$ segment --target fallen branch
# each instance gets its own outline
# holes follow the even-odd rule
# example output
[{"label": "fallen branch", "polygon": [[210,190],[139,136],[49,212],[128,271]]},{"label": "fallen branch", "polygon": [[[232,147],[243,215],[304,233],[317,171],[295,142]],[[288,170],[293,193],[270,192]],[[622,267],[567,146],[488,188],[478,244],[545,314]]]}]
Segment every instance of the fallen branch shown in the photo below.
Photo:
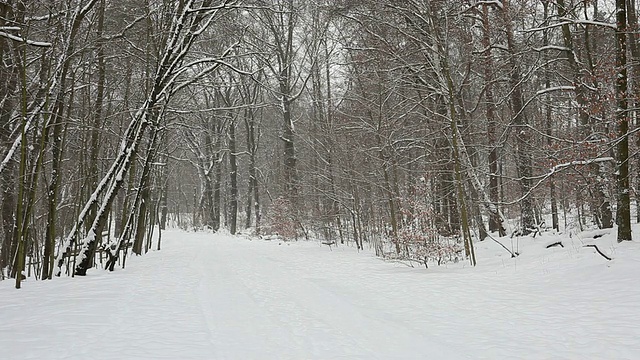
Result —
[{"label": "fallen branch", "polygon": [[564,246],[561,241],[557,241],[557,242],[552,243],[546,246],[547,249],[552,247],[559,246],[563,248],[564,248]]},{"label": "fallen branch", "polygon": [[499,241],[490,235],[488,233],[487,236],[489,238],[498,244],[508,252],[510,253],[512,259],[520,255],[518,254],[520,253],[512,251]]},{"label": "fallen branch", "polygon": [[331,246],[336,244],[336,242],[334,241],[323,241],[322,244],[325,245],[329,246],[329,248],[332,252],[332,250]]},{"label": "fallen branch", "polygon": [[599,254],[603,257],[609,261],[610,261],[613,259],[603,253],[597,246],[598,245],[590,244],[589,245],[585,245],[582,247],[593,247],[597,252]]}]

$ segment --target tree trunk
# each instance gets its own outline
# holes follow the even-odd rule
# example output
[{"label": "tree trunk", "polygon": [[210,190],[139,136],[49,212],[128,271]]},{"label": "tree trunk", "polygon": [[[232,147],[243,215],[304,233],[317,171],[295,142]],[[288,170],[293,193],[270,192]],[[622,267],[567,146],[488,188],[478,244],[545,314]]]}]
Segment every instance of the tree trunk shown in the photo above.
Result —
[{"label": "tree trunk", "polygon": [[617,208],[618,230],[617,238],[618,242],[627,241],[632,241],[630,214],[630,194],[629,171],[629,151],[628,136],[629,120],[627,96],[627,89],[626,34],[627,25],[626,14],[626,0],[616,0],[616,29],[615,33],[616,53],[616,66],[617,74],[615,83],[617,108],[616,109],[616,118],[618,126],[618,131],[619,141],[617,145],[617,180],[618,204]]},{"label": "tree trunk", "polygon": [[[97,39],[96,48],[98,79],[96,87],[96,99],[94,107],[93,122],[91,131],[90,146],[88,182],[88,188],[93,189],[97,187],[99,179],[98,168],[98,160],[101,124],[102,124],[103,110],[105,87],[105,77],[106,73],[105,66],[105,56],[103,46],[102,36],[104,27],[104,16],[105,0],[100,0],[100,4],[98,10],[98,20],[96,32]],[[89,209],[87,225],[92,223],[97,211],[97,202]]]},{"label": "tree trunk", "polygon": [[[165,168],[162,173],[161,186],[160,212],[159,227],[160,230],[165,230],[166,228],[168,213],[168,194],[169,188],[168,171],[165,164]],[[165,162],[166,165],[166,159]]]},{"label": "tree trunk", "polygon": [[20,67],[21,87],[21,116],[22,120],[21,131],[21,145],[19,169],[18,193],[15,225],[13,230],[14,242],[16,245],[15,258],[13,261],[13,268],[11,274],[15,279],[15,288],[20,290],[23,271],[25,266],[26,246],[25,244],[26,240],[23,231],[26,220],[23,213],[24,205],[26,168],[27,156],[27,143],[26,130],[27,104],[26,73],[25,67],[26,63],[25,54],[23,50],[22,54]]},{"label": "tree trunk", "polygon": [[294,141],[294,135],[293,124],[291,116],[291,104],[288,98],[290,89],[289,91],[285,85],[281,85],[281,91],[287,91],[282,96],[282,106],[284,127],[282,139],[284,146],[284,190],[287,198],[295,205],[298,191],[297,186],[296,159]]},{"label": "tree trunk", "polygon": [[514,129],[516,140],[516,151],[517,167],[521,193],[521,199],[520,203],[521,211],[521,233],[524,235],[531,233],[535,227],[535,219],[533,211],[533,206],[530,193],[532,189],[532,157],[531,153],[533,149],[524,105],[522,83],[522,77],[518,59],[516,58],[518,51],[514,35],[510,11],[510,0],[504,0],[503,5],[504,20],[507,39],[507,46],[510,54],[509,59],[509,82],[511,89],[510,99],[512,108]]},{"label": "tree trunk", "polygon": [[248,170],[249,176],[246,212],[246,228],[251,227],[251,220],[252,208],[254,208],[255,226],[256,234],[259,234],[259,191],[258,187],[256,161],[257,163],[257,146],[255,132],[255,113],[253,109],[246,109],[244,120],[245,124],[246,138],[247,151],[249,155],[249,166]]},{"label": "tree trunk", "polygon": [[212,227],[213,231],[219,231],[221,224],[221,193],[222,171],[222,155],[218,149],[216,149],[217,153],[215,163],[216,163],[214,171],[215,170],[213,182],[213,205],[212,209],[213,213],[213,218]]},{"label": "tree trunk", "polygon": [[450,69],[448,52],[439,21],[435,13],[432,8],[431,13],[431,18],[435,34],[436,44],[439,54],[440,61],[439,65],[444,77],[445,85],[448,92],[447,97],[449,107],[449,111],[451,132],[451,144],[453,155],[455,183],[455,187],[460,215],[462,233],[464,242],[465,252],[472,266],[476,266],[476,262],[475,251],[470,230],[468,211],[465,199],[464,182],[462,175],[459,138],[460,134],[458,128],[458,115],[455,106],[455,91]]},{"label": "tree trunk", "polygon": [[[79,260],[75,269],[75,275],[84,276],[88,269],[92,267],[93,256],[96,250],[99,233],[106,223],[111,205],[123,183],[126,173],[131,168],[131,163],[135,157],[140,142],[145,129],[148,125],[148,121],[141,121],[149,115],[141,111],[139,116],[143,118],[137,119],[139,123],[131,145],[127,148],[123,150],[120,157],[120,164],[113,170],[113,174],[106,174],[107,177],[111,176],[114,181],[102,200],[96,216],[89,230],[80,247]],[[58,266],[62,265],[60,259]],[[145,111],[151,111],[151,107]]]},{"label": "tree trunk", "polygon": [[147,220],[151,211],[153,211],[153,207],[150,203],[150,186],[151,168],[156,152],[158,133],[158,129],[152,129],[149,138],[146,158],[138,187],[138,192],[140,192],[140,200],[138,205],[136,226],[132,251],[137,255],[141,255],[143,251],[143,246],[147,225]]},{"label": "tree trunk", "polygon": [[[580,130],[579,132],[581,139],[585,139],[592,134],[592,127],[593,123],[588,111],[588,102],[587,87],[584,82],[584,78],[578,65],[577,53],[575,52],[572,38],[573,36],[570,29],[569,24],[565,22],[562,26],[562,30],[566,57],[573,75],[573,82],[575,87],[576,101],[578,105],[578,110],[580,122]],[[603,228],[611,228],[613,225],[613,219],[610,204],[605,192],[603,184],[598,179],[604,177],[598,165],[593,165],[590,170],[595,174],[594,198],[590,205],[594,210]],[[558,0],[558,15],[562,18],[567,17],[567,11],[564,0]]]},{"label": "tree trunk", "polygon": [[[632,73],[633,105],[635,116],[635,126],[640,128],[640,37],[637,11],[634,0],[627,0],[627,19],[629,27],[629,46],[631,51],[633,67],[631,67]],[[637,171],[636,180],[636,187],[634,192],[636,204],[636,222],[640,223],[640,156],[636,156]],[[636,146],[640,148],[640,136],[636,136]]]},{"label": "tree trunk", "polygon": [[[9,150],[13,144],[13,139],[10,138],[13,126],[11,121],[15,110],[15,102],[19,76],[18,65],[14,56],[10,40],[0,37],[0,61],[5,62],[0,68],[0,145]],[[2,245],[0,249],[0,270],[10,266],[13,256],[11,252],[13,236],[14,219],[16,206],[16,160],[10,159],[1,173],[2,209],[2,220],[3,234]],[[13,25],[9,19],[15,20],[11,7],[7,4],[0,4],[0,26]]]},{"label": "tree trunk", "polygon": [[229,125],[229,155],[230,177],[230,187],[229,230],[232,235],[235,235],[237,225],[238,203],[237,169],[236,141],[235,128],[236,126],[234,118]]},{"label": "tree trunk", "polygon": [[[557,231],[559,231],[559,224],[557,203],[555,185],[555,180],[553,177],[549,179],[549,188],[550,202],[552,217],[552,228]],[[550,149],[553,143],[552,138],[552,121],[551,117],[552,113],[550,93],[546,93],[545,119],[545,123],[547,139],[547,145]],[[544,66],[545,88],[548,89],[551,87],[550,72],[548,64],[549,56],[547,51],[544,54],[545,68]],[[543,15],[545,20],[549,19],[549,1],[543,1]],[[543,46],[548,46],[549,42],[548,29],[543,31]]]},{"label": "tree trunk", "polygon": [[506,232],[497,210],[499,198],[498,179],[498,146],[496,137],[497,131],[496,125],[497,125],[496,107],[493,92],[493,71],[494,67],[493,60],[491,53],[490,30],[490,24],[488,15],[489,7],[487,4],[483,4],[482,12],[483,32],[482,45],[485,50],[483,57],[484,82],[485,86],[485,97],[486,103],[485,108],[487,123],[487,136],[489,148],[490,149],[488,158],[489,172],[489,195],[491,203],[490,207],[495,207],[497,211],[491,211],[489,215],[489,232],[498,232],[499,236],[505,236]]}]

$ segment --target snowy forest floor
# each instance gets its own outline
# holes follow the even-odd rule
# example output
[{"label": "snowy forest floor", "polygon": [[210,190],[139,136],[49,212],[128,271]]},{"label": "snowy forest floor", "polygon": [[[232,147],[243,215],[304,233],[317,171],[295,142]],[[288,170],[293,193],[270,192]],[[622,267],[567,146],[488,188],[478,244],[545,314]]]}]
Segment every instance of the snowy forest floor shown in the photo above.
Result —
[{"label": "snowy forest floor", "polygon": [[[0,358],[5,359],[451,359],[636,359],[640,358],[640,242],[617,244],[613,233],[595,239],[588,233],[562,239],[565,247],[544,248],[548,244],[558,240],[557,235],[513,240],[522,256],[512,259],[491,240],[476,244],[479,267],[471,268],[465,263],[413,268],[375,258],[369,251],[358,252],[350,246],[328,247],[317,242],[294,242],[264,241],[206,233],[188,233],[175,230],[164,232],[163,249],[129,261],[128,268],[111,273],[95,269],[83,278],[62,278],[47,282],[26,281],[21,290],[13,290],[11,281],[0,281]],[[595,243],[614,260],[608,261],[583,244]]]}]

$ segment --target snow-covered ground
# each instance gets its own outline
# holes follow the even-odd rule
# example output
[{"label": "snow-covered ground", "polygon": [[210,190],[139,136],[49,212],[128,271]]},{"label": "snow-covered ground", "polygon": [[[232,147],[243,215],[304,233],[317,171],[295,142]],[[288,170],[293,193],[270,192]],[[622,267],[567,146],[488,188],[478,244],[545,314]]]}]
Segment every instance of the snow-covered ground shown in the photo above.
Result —
[{"label": "snow-covered ground", "polygon": [[[313,242],[283,243],[200,233],[169,231],[164,234],[164,250],[129,260],[128,268],[111,273],[94,269],[84,278],[62,278],[47,282],[26,281],[21,290],[14,290],[10,281],[0,282],[0,359],[416,359],[640,359],[640,243],[616,244],[612,233],[594,240],[591,233],[562,239],[565,247],[544,248],[560,238],[544,236],[535,239],[507,240],[507,246],[518,247],[522,255],[514,260],[490,240],[477,244],[479,266],[473,269],[462,263],[427,269],[380,261],[367,251],[358,253],[351,247],[332,248]],[[615,259],[608,261],[582,244],[593,243]]]}]

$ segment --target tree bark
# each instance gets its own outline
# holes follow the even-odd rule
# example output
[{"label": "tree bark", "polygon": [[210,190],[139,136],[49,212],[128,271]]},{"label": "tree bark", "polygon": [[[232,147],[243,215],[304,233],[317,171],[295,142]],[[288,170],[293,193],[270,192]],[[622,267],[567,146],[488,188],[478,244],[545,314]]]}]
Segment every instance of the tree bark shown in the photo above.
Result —
[{"label": "tree bark", "polygon": [[236,129],[235,119],[233,119],[229,125],[229,155],[230,177],[230,187],[229,230],[232,235],[236,234],[237,228],[238,200],[237,170],[238,172],[236,149],[236,142],[235,127]]},{"label": "tree bark", "polygon": [[432,22],[435,34],[435,44],[438,51],[440,60],[439,65],[443,75],[448,94],[447,99],[448,100],[451,132],[451,144],[453,155],[455,183],[458,205],[460,213],[461,227],[464,242],[465,252],[472,266],[476,266],[476,262],[475,251],[470,230],[468,211],[465,199],[464,183],[462,175],[462,171],[460,151],[460,145],[458,139],[460,135],[458,128],[458,115],[455,106],[455,97],[454,84],[451,75],[447,45],[444,39],[439,20],[432,7],[431,12]]},{"label": "tree bark", "polygon": [[[555,180],[553,177],[549,179],[549,190],[550,202],[552,217],[552,228],[557,231],[559,231],[559,224]],[[548,92],[546,96],[545,119],[545,123],[547,139],[547,145],[550,149],[553,143],[552,138],[552,121],[551,117],[552,113],[550,94]],[[545,66],[544,70],[545,84],[545,88],[549,89],[551,87],[550,72],[548,63],[549,59],[549,55],[546,51],[544,55]],[[543,1],[543,15],[545,20],[549,19],[549,1]],[[549,29],[543,31],[543,46],[549,46],[549,34],[548,36]]]},{"label": "tree bark", "polygon": [[482,39],[482,45],[484,49],[483,59],[483,63],[485,91],[485,101],[486,99],[485,111],[487,122],[487,135],[489,150],[488,162],[489,168],[489,196],[492,203],[490,206],[496,208],[496,211],[491,211],[489,218],[489,232],[498,232],[499,236],[506,236],[506,231],[498,214],[499,189],[498,186],[498,146],[496,137],[497,131],[497,123],[496,108],[493,90],[493,72],[494,66],[491,51],[489,11],[489,5],[483,3],[482,8],[483,36]]},{"label": "tree bark", "polygon": [[[18,85],[19,71],[10,40],[0,37],[0,61],[5,62],[0,68],[0,141],[4,149],[10,149],[14,140],[10,138],[14,125],[12,118],[15,111],[16,90]],[[14,218],[16,206],[15,192],[16,184],[16,160],[10,159],[1,174],[2,182],[2,221],[3,233],[2,246],[0,250],[0,268],[3,269],[11,265]],[[14,18],[13,10],[9,4],[0,4],[0,26],[11,26]]]},{"label": "tree bark", "polygon": [[[584,82],[584,78],[578,65],[578,56],[574,49],[573,40],[573,35],[570,29],[569,24],[565,22],[562,26],[563,37],[565,52],[573,77],[573,84],[575,88],[576,100],[578,107],[578,111],[580,122],[580,130],[579,132],[581,139],[587,139],[592,133],[593,122],[588,111],[588,100],[587,87]],[[605,176],[601,173],[599,165],[593,165],[591,170],[595,175],[594,193],[595,197],[591,203],[603,229],[613,227],[613,218],[610,203],[605,193],[603,185],[599,179]],[[558,15],[562,18],[567,17],[568,13],[564,0],[558,0]]]},{"label": "tree bark", "polygon": [[[635,117],[635,126],[640,127],[640,41],[640,37],[637,11],[634,0],[627,0],[627,20],[629,27],[629,46],[632,59],[632,75],[633,105]],[[640,156],[636,156],[637,171],[636,180],[636,187],[634,192],[636,205],[636,222],[640,223]],[[640,136],[636,136],[636,146],[640,148]]]},{"label": "tree bark", "polygon": [[503,11],[505,28],[507,39],[507,45],[510,56],[508,61],[509,65],[509,84],[511,88],[510,100],[513,114],[513,131],[515,131],[517,168],[522,198],[520,202],[521,212],[521,233],[524,235],[530,234],[535,227],[535,220],[530,192],[532,188],[531,178],[532,176],[531,134],[528,128],[528,121],[523,100],[522,77],[518,59],[518,49],[514,35],[510,10],[510,0],[503,0]]},{"label": "tree bark", "polygon": [[618,204],[617,209],[618,229],[617,238],[618,242],[627,241],[631,241],[632,237],[630,215],[630,194],[629,171],[629,149],[628,138],[629,120],[627,94],[627,71],[626,50],[627,52],[626,39],[627,35],[626,0],[616,0],[616,29],[615,33],[616,53],[616,80],[615,84],[616,94],[616,118],[618,125],[617,166],[617,188]]},{"label": "tree bark", "polygon": [[256,234],[259,234],[259,215],[259,193],[257,177],[257,142],[255,134],[255,110],[250,108],[244,112],[244,120],[245,126],[247,151],[249,155],[249,162],[248,171],[249,175],[246,212],[246,228],[251,227],[251,219],[252,209],[254,209],[255,224]]},{"label": "tree bark", "polygon": [[[155,157],[158,137],[158,129],[152,129],[149,135],[149,138],[146,157],[141,176],[137,190],[140,194],[140,200],[137,206],[137,217],[136,226],[132,251],[137,255],[142,255],[143,245],[145,237],[145,231],[147,227],[147,220],[151,211],[153,211],[153,207],[150,203],[150,182],[152,162]],[[154,224],[148,224],[152,226]]]}]

